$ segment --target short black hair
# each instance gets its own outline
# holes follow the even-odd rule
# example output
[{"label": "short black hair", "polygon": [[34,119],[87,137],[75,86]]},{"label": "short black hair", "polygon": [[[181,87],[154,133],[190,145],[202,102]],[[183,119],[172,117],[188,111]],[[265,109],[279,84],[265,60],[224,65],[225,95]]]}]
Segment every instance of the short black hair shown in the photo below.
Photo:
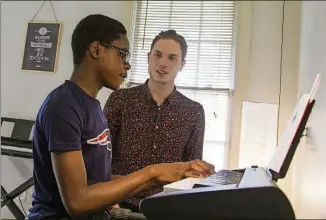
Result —
[{"label": "short black hair", "polygon": [[73,54],[73,62],[75,66],[81,64],[84,57],[86,51],[88,47],[92,42],[97,41],[101,43],[105,43],[109,44],[113,41],[119,39],[123,36],[127,34],[127,31],[122,23],[114,19],[104,15],[98,14],[92,14],[82,19],[77,25],[72,35],[71,45]]},{"label": "short black hair", "polygon": [[174,30],[169,30],[165,31],[161,31],[153,40],[151,46],[151,52],[156,42],[161,39],[170,39],[174,40],[179,43],[181,48],[182,54],[182,60],[184,61],[186,57],[187,53],[188,46],[184,37],[180,35]]}]

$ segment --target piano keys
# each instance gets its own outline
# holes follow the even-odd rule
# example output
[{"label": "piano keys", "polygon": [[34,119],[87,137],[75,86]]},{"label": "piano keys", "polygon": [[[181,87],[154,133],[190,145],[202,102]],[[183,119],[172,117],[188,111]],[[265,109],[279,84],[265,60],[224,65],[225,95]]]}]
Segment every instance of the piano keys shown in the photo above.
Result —
[{"label": "piano keys", "polygon": [[24,158],[31,159],[33,158],[32,153],[32,141],[28,140],[19,140],[11,138],[3,137],[1,137],[1,155]]}]

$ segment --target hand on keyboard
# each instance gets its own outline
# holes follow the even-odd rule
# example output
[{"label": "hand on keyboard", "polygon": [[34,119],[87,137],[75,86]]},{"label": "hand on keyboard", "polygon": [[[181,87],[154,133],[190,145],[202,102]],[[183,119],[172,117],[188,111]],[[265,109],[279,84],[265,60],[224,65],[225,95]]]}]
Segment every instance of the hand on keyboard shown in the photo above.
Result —
[{"label": "hand on keyboard", "polygon": [[[211,164],[204,161],[199,160],[195,160],[190,162],[190,166],[188,170],[188,171],[185,172],[185,178],[193,177],[194,178],[202,178],[208,177],[214,174],[215,174],[214,168],[215,169],[214,165]],[[205,175],[204,177],[202,174],[203,172]]]},{"label": "hand on keyboard", "polygon": [[150,169],[152,173],[157,179],[160,183],[173,182],[189,177],[193,177],[197,178],[201,176],[207,177],[213,174],[214,172],[214,166],[204,161],[198,160],[192,160],[194,161],[184,162],[170,163],[160,164],[156,164],[149,166]]},{"label": "hand on keyboard", "polygon": [[224,185],[235,184],[239,184],[242,178],[243,174],[243,173],[237,171],[227,170],[221,170],[216,173],[198,182],[199,186],[200,184],[209,185]]}]

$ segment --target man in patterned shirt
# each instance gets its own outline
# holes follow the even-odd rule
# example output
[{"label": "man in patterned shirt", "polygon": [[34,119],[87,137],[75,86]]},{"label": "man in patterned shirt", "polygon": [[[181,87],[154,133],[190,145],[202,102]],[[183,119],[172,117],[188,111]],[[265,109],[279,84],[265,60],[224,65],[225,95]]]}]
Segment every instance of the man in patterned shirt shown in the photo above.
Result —
[{"label": "man in patterned shirt", "polygon": [[[176,90],[175,81],[177,74],[184,67],[187,50],[187,44],[184,38],[172,30],[162,32],[154,38],[148,57],[148,65],[149,79],[142,85],[126,89],[121,89],[113,92],[110,96],[104,108],[104,112],[108,122],[112,137],[113,156],[112,167],[112,172],[117,175],[126,175],[147,166],[151,164],[184,161],[190,161],[194,159],[202,159],[205,122],[205,118],[203,106],[196,102],[191,100]],[[139,211],[139,203],[142,198],[149,196],[162,191],[162,185],[149,191],[138,194],[120,204],[120,207],[132,209],[134,211]]]}]

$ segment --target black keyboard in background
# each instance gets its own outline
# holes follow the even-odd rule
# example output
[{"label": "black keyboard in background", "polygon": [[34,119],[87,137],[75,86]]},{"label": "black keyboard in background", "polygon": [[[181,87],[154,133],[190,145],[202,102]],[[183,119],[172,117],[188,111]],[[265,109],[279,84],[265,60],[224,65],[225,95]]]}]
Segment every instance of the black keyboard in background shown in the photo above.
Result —
[{"label": "black keyboard in background", "polygon": [[243,176],[243,173],[238,171],[226,170],[221,170],[216,173],[202,180],[195,184],[193,188],[196,188],[205,186],[224,185],[236,184],[237,185],[239,184]]},{"label": "black keyboard in background", "polygon": [[31,159],[33,158],[32,153],[32,141],[26,140],[19,140],[11,138],[3,137],[1,137],[1,155],[24,158]]}]

